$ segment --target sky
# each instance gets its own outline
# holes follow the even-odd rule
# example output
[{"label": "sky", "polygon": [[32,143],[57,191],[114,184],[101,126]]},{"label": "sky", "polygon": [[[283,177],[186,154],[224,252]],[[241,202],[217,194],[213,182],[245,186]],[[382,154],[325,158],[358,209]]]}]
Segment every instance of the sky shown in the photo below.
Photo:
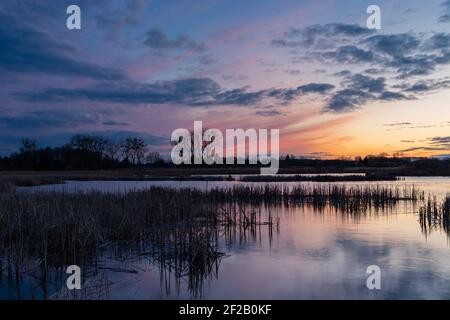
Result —
[{"label": "sky", "polygon": [[[223,129],[250,128],[280,129],[280,153],[312,158],[342,158],[384,153],[414,156],[449,156],[450,150],[450,0],[408,1],[320,0],[96,0],[2,0],[0,6],[0,155],[17,151],[23,138],[35,138],[41,147],[65,144],[73,134],[83,133],[103,136],[117,140],[136,136],[144,137],[152,150],[167,154],[170,150],[170,134],[177,128],[192,128],[194,120],[203,120],[203,127]],[[81,7],[81,30],[68,30],[66,9],[71,3]],[[374,4],[381,8],[381,30],[367,29],[367,7]]]}]

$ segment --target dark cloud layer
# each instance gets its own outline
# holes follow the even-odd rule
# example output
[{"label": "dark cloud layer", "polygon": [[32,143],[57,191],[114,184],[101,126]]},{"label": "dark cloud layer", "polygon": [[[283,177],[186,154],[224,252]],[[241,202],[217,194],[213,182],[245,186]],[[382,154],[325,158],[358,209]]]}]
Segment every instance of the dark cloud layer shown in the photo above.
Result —
[{"label": "dark cloud layer", "polygon": [[99,115],[95,113],[78,110],[65,111],[57,110],[47,110],[45,111],[35,111],[20,115],[12,116],[4,116],[0,117],[0,128],[15,129],[35,129],[53,127],[70,127],[85,124],[94,124],[99,122]]},{"label": "dark cloud layer", "polygon": [[312,48],[315,47],[323,47],[328,45],[327,41],[331,38],[353,38],[370,34],[373,32],[366,28],[361,27],[357,25],[344,24],[340,23],[331,23],[324,25],[314,25],[303,29],[293,28],[284,33],[281,37],[273,39],[271,43],[275,46],[291,48],[302,47]]},{"label": "dark cloud layer", "polygon": [[285,102],[289,102],[303,95],[316,93],[324,94],[333,89],[334,85],[328,84],[311,83],[292,89],[270,89],[250,92],[247,88],[241,88],[226,90],[213,80],[208,78],[193,78],[144,84],[130,81],[105,83],[89,87],[72,89],[68,88],[52,88],[33,93],[17,94],[21,97],[33,102],[64,101],[85,101],[108,102],[130,104],[175,104],[202,107],[202,106],[235,105],[248,106],[257,105],[266,98],[275,98]]},{"label": "dark cloud layer", "polygon": [[387,89],[386,80],[384,77],[378,77],[376,78],[361,74],[353,74],[350,72],[344,72],[339,75],[344,77],[342,84],[342,89],[336,91],[331,97],[325,109],[328,111],[339,112],[345,112],[354,110],[368,102],[377,100],[384,101],[392,101],[408,99],[411,98],[404,95],[403,93],[391,91]]},{"label": "dark cloud layer", "polygon": [[[412,32],[395,34],[375,34],[369,30],[355,25],[338,24],[320,25],[299,29],[291,29],[280,37],[272,39],[273,46],[289,48],[294,55],[294,61],[312,58],[324,63],[353,65],[360,64],[367,65],[369,69],[373,69],[373,65],[381,66],[383,72],[396,71],[398,79],[430,74],[440,66],[450,64],[450,33],[439,33],[425,34]],[[300,59],[299,55],[306,56]]]},{"label": "dark cloud layer", "polygon": [[320,53],[319,52],[319,56],[325,60],[331,60],[335,61],[339,63],[352,64],[366,63],[370,63],[374,61],[374,56],[372,52],[359,48],[353,45],[348,45],[346,46],[342,46],[333,51],[328,51]]},{"label": "dark cloud layer", "polygon": [[[308,27],[301,29],[292,28],[279,37],[272,39],[272,46],[287,48],[295,61],[314,60],[325,64],[353,66],[366,68],[366,72],[361,74],[353,74],[348,70],[344,70],[333,75],[341,79],[341,87],[331,93],[328,104],[325,106],[325,110],[338,112],[354,110],[370,101],[393,101],[411,99],[416,99],[414,95],[440,89],[449,88],[450,80],[417,80],[411,83],[410,79],[431,75],[440,68],[450,64],[450,33],[417,33],[411,32],[395,34],[376,34],[366,28],[344,24],[327,24]],[[450,0],[442,4],[450,11]],[[373,77],[376,73],[380,77]]]},{"label": "dark cloud layer", "polygon": [[127,78],[123,71],[113,68],[108,68],[79,60],[71,56],[77,50],[69,45],[61,41],[56,41],[47,34],[43,32],[24,25],[14,17],[10,15],[0,11],[0,41],[1,45],[0,56],[0,69],[4,72],[20,73],[27,74],[40,73],[65,76],[73,76],[86,77],[101,80],[121,80]]},{"label": "dark cloud layer", "polygon": [[[417,80],[416,77],[430,75],[440,67],[450,64],[450,33],[416,33],[382,34],[354,24],[334,23],[310,26],[305,28],[292,28],[270,41],[273,46],[288,49],[294,58],[305,57],[325,64],[344,65],[347,70],[356,65],[367,72],[353,73],[348,70],[335,74],[340,84],[322,83],[312,83],[290,88],[270,88],[253,91],[247,86],[231,89],[222,87],[219,83],[206,76],[149,83],[142,83],[129,79],[124,71],[84,61],[77,56],[76,49],[60,40],[56,40],[41,30],[35,29],[17,19],[17,15],[8,13],[0,6],[0,41],[2,45],[0,52],[0,70],[11,73],[24,74],[34,74],[39,73],[69,77],[86,77],[95,80],[93,84],[82,86],[60,85],[30,92],[17,92],[15,96],[33,102],[55,102],[80,101],[128,104],[171,104],[201,107],[226,105],[239,106],[258,106],[267,99],[273,99],[282,104],[289,103],[309,94],[319,95],[326,103],[324,107],[325,111],[344,112],[354,110],[371,101],[393,101],[411,99],[423,93],[450,87],[450,80]],[[183,34],[169,34],[160,29],[150,29],[141,40],[144,45],[155,50],[180,50],[205,52],[205,44]],[[147,5],[146,0],[126,0],[121,3],[127,11],[111,15],[105,14],[95,19],[101,28],[114,30],[138,23]],[[70,121],[74,123],[80,120],[59,114],[31,114],[21,117],[0,117],[0,126],[20,128],[33,121],[42,126],[66,126]],[[55,15],[54,5],[35,5],[36,15]],[[127,125],[123,122],[110,119],[100,123],[110,126]],[[204,64],[209,64],[213,59],[211,55],[203,53]],[[450,13],[450,0],[441,5]],[[259,112],[258,116],[269,116],[269,110],[264,114]],[[10,8],[21,9],[17,3]],[[280,115],[274,109],[270,115]]]},{"label": "dark cloud layer", "polygon": [[193,40],[187,35],[181,35],[172,40],[168,36],[167,34],[160,29],[152,29],[145,34],[144,44],[149,47],[155,49],[167,50],[176,49],[180,50],[181,49],[188,50],[197,51],[201,52],[205,50],[205,46],[203,43],[199,43]]},{"label": "dark cloud layer", "polygon": [[143,103],[154,104],[163,104],[168,103],[193,105],[206,103],[211,100],[220,93],[220,87],[217,83],[210,79],[202,78],[158,82],[151,84],[144,84],[130,81],[122,82],[104,83],[89,87],[77,88],[73,89],[69,88],[52,88],[31,94],[25,96],[29,101],[82,101],[80,100],[132,104],[139,104]]}]

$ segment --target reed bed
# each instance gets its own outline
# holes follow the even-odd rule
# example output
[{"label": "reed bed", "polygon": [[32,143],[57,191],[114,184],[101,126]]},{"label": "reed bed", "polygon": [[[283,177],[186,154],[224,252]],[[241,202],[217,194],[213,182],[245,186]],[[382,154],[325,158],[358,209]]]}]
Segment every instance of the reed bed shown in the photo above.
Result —
[{"label": "reed bed", "polygon": [[413,186],[409,187],[388,187],[377,185],[353,186],[326,184],[314,184],[310,185],[306,184],[299,184],[294,186],[267,184],[259,186],[238,186],[227,189],[216,189],[210,191],[209,198],[211,202],[227,203],[232,202],[243,204],[248,204],[259,205],[264,204],[269,206],[274,205],[311,205],[317,208],[323,208],[328,205],[336,209],[349,213],[361,213],[373,207],[378,208],[392,207],[402,201],[407,201],[416,202],[424,199],[424,193]]},{"label": "reed bed", "polygon": [[271,208],[278,205],[289,206],[310,205],[320,209],[328,205],[354,215],[371,207],[388,207],[403,201],[417,201],[423,199],[423,194],[413,187],[393,188],[378,186],[356,186],[313,184],[291,186],[266,184],[259,186],[236,186],[232,188],[206,190],[190,189],[176,190],[158,187],[124,193],[81,192],[75,193],[53,192],[39,192],[33,193],[15,192],[8,187],[0,193],[0,281],[6,279],[10,287],[19,290],[23,287],[23,276],[32,276],[41,286],[42,298],[48,298],[51,293],[48,287],[49,283],[63,283],[66,266],[75,264],[92,273],[102,266],[102,256],[107,253],[125,260],[137,257],[148,259],[159,266],[161,274],[175,275],[179,287],[181,279],[187,279],[188,287],[194,296],[200,293],[204,279],[216,275],[221,259],[227,255],[221,251],[221,238],[229,246],[234,238],[245,242],[249,236],[254,240],[263,227],[268,232],[270,242],[274,231],[279,231],[279,217],[273,214]]},{"label": "reed bed", "polygon": [[[218,250],[218,242],[219,232],[230,225],[241,227],[245,230],[262,222],[245,212],[235,213],[226,217],[220,203],[210,203],[206,193],[193,189],[173,190],[154,187],[148,190],[114,194],[97,192],[81,193],[32,193],[8,192],[0,194],[0,278],[5,276],[12,287],[18,288],[26,269],[29,274],[38,275],[40,283],[48,283],[48,274],[64,272],[63,267],[75,264],[85,269],[100,263],[99,259],[104,252],[114,252],[120,255],[126,252],[151,258],[163,269],[168,269],[181,277],[188,277],[192,290],[196,290],[203,279],[213,272],[219,261],[225,254]],[[47,298],[47,288],[43,288],[44,298]],[[273,222],[269,221],[265,225],[272,226]]]}]

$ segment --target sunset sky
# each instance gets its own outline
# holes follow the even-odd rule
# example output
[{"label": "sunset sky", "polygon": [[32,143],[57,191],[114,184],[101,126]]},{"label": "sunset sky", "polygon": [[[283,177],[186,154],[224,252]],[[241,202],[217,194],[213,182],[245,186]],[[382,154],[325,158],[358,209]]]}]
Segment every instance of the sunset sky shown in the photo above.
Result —
[{"label": "sunset sky", "polygon": [[[298,156],[328,158],[398,152],[413,156],[450,156],[450,1],[438,0],[421,1],[301,0],[96,0],[49,1],[1,0],[0,8],[0,154],[5,155],[17,150],[21,139],[27,137],[36,139],[41,146],[63,145],[75,133],[99,134],[116,140],[131,136],[143,136],[153,150],[168,153],[170,133],[177,128],[192,128],[194,120],[202,120],[206,128],[279,128],[282,154],[290,153]],[[370,30],[366,27],[367,7],[372,4],[380,5],[382,15],[382,30]],[[82,30],[66,29],[66,9],[72,3],[81,7]]]}]

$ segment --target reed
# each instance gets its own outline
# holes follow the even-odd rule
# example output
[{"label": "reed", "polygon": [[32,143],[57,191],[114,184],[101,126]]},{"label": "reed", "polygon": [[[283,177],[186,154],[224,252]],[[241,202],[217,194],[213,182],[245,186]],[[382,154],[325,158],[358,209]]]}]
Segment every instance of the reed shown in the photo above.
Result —
[{"label": "reed", "polygon": [[426,235],[430,234],[432,231],[441,229],[445,231],[450,238],[450,195],[447,195],[445,199],[443,199],[441,203],[437,201],[436,197],[429,197],[426,203],[420,208],[419,215],[419,222],[422,228],[422,232]]}]

